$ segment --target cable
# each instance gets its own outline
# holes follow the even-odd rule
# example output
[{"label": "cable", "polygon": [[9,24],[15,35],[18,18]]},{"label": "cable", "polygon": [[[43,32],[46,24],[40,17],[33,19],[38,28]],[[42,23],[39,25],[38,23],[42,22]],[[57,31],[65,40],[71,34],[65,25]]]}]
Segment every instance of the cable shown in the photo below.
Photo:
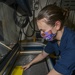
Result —
[{"label": "cable", "polygon": [[39,4],[41,9],[42,9],[41,1],[39,0]]},{"label": "cable", "polygon": [[46,7],[48,4],[48,0],[46,2]]},{"label": "cable", "polygon": [[20,17],[20,15],[15,12],[17,11],[14,11],[13,15],[15,23],[17,24],[15,25],[19,25],[18,26],[23,28],[27,26],[26,25],[28,24],[28,16],[22,15]]},{"label": "cable", "polygon": [[[24,20],[22,20],[22,23],[20,23],[21,22],[21,19],[24,15],[23,16],[20,16],[16,14],[16,12],[14,12],[14,20],[16,24],[19,26],[24,34],[24,33],[27,37],[30,37],[33,36],[34,32],[35,29],[34,28],[35,28],[35,24],[33,28],[33,33],[31,35],[28,35],[24,32],[24,27],[26,27],[28,25],[28,22],[32,29],[31,23],[30,23],[30,20],[28,16],[25,16],[26,18]],[[17,16],[19,16],[20,17],[20,20],[18,21]],[[17,15],[17,16],[16,15]]]},{"label": "cable", "polygon": [[[34,35],[35,31],[35,27],[33,27],[33,31],[31,35],[27,35],[24,31],[23,27],[22,30],[22,31],[26,37],[32,37]],[[29,24],[32,29],[32,26],[29,18]],[[33,24],[33,26],[34,26],[34,25]]]},{"label": "cable", "polygon": [[[23,33],[25,33],[23,34],[27,37],[32,37],[36,31],[37,32],[39,31],[35,29],[35,10],[33,10],[33,19],[32,23],[34,24],[31,24],[31,22],[29,18],[29,16],[24,15],[20,15],[17,13],[16,12],[17,8],[16,6],[16,10],[15,10],[13,15],[14,19],[15,22],[17,26],[19,26],[21,30],[19,31]],[[32,29],[33,30],[31,35],[27,35],[24,31],[24,29],[28,24]],[[21,18],[25,17],[24,18],[24,19]],[[19,18],[19,19],[18,20],[18,18]],[[33,25],[33,26],[32,27],[32,25]]]}]

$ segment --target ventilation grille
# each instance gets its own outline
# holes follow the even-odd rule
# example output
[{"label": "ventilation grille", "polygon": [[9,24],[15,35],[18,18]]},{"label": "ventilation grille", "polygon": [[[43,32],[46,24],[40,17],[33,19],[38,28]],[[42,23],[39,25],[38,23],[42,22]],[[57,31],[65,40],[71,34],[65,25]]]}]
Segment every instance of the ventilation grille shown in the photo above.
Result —
[{"label": "ventilation grille", "polygon": [[75,0],[61,0],[61,7],[70,9],[71,10],[75,10]]}]

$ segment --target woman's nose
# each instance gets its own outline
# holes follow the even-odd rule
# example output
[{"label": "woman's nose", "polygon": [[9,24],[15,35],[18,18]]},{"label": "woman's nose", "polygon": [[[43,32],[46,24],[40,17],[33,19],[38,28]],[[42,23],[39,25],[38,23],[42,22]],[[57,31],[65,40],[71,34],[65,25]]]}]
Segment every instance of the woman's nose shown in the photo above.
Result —
[{"label": "woman's nose", "polygon": [[43,31],[41,31],[41,36],[44,37],[45,35]]},{"label": "woman's nose", "polygon": [[42,34],[44,34],[44,32],[42,31],[39,32]]}]

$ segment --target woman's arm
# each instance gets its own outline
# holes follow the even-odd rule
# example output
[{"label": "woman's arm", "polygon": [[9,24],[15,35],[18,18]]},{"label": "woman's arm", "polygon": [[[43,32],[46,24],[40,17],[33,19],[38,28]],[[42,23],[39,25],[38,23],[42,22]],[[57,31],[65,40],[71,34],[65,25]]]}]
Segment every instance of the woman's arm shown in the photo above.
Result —
[{"label": "woman's arm", "polygon": [[43,52],[36,57],[30,62],[31,65],[35,63],[39,62],[48,56],[48,55],[45,51],[41,51]]},{"label": "woman's arm", "polygon": [[61,74],[55,70],[53,69],[46,75],[63,75]]},{"label": "woman's arm", "polygon": [[33,64],[41,61],[49,55],[44,51],[43,50],[41,54],[40,54],[31,61],[31,62],[24,66],[21,67],[26,70],[27,69]]}]

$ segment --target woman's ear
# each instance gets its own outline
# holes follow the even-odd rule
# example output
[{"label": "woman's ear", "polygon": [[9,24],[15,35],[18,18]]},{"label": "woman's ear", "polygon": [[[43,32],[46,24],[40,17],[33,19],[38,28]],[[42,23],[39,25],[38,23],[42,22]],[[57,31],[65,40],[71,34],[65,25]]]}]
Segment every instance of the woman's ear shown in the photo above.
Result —
[{"label": "woman's ear", "polygon": [[60,21],[56,21],[55,24],[56,30],[59,30],[61,27],[61,22]]}]

